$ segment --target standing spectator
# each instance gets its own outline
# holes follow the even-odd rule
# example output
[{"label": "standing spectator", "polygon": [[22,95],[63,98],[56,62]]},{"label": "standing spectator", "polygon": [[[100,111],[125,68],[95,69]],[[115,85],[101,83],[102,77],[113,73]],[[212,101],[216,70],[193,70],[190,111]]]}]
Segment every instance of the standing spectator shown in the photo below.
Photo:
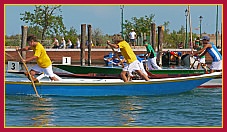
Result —
[{"label": "standing spectator", "polygon": [[121,36],[122,35],[117,34],[119,35],[114,35],[113,40],[114,43],[112,45],[111,43],[108,39],[107,44],[113,48],[117,48],[116,49],[120,48],[122,54],[124,58],[125,58],[128,65],[125,68],[124,66],[122,73],[121,71],[121,76],[124,82],[128,82],[128,80],[126,76],[127,72],[133,71],[135,70],[137,74],[143,78],[143,79],[147,81],[149,80],[148,76],[147,76],[142,72],[140,67],[140,63],[137,58],[135,54],[129,44],[124,40],[123,39]]},{"label": "standing spectator", "polygon": [[57,38],[55,36],[53,44],[54,46],[51,48],[59,48],[59,43]]},{"label": "standing spectator", "polygon": [[212,58],[213,60],[211,65],[210,68],[211,69],[210,72],[218,71],[222,71],[222,56],[219,52],[215,45],[214,44],[210,42],[210,38],[207,36],[203,36],[202,39],[203,44],[203,48],[195,53],[194,52],[193,56],[197,56],[199,53],[199,56],[202,56],[206,54],[206,53],[210,53],[209,54]]},{"label": "standing spectator", "polygon": [[130,43],[131,47],[133,45],[135,49],[136,37],[136,33],[133,28],[132,30],[131,28],[131,32],[129,33]]},{"label": "standing spectator", "polygon": [[61,41],[60,47],[58,48],[62,48],[65,49],[66,47],[66,42],[64,38],[64,36]]},{"label": "standing spectator", "polygon": [[91,44],[92,48],[94,45],[91,39]]},{"label": "standing spectator", "polygon": [[76,42],[77,48],[76,46],[77,49],[80,48],[80,41],[78,37]]},{"label": "standing spectator", "polygon": [[147,55],[148,59],[148,70],[151,70],[153,66],[154,69],[158,69],[161,70],[162,68],[158,66],[156,61],[157,57],[156,59],[156,54],[154,50],[151,45],[146,41],[148,40],[145,40],[143,41],[145,48],[146,46],[147,52],[145,55],[145,58]]}]

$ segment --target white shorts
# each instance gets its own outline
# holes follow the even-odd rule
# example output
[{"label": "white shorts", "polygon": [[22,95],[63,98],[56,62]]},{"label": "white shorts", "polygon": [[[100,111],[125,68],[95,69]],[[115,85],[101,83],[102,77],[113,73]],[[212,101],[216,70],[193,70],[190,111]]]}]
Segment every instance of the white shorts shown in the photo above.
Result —
[{"label": "white shorts", "polygon": [[50,77],[54,77],[56,75],[53,73],[52,66],[51,64],[50,66],[46,68],[42,68],[36,64],[36,65],[31,68],[33,70],[40,73],[43,73]]},{"label": "white shorts", "polygon": [[139,66],[140,64],[140,69],[147,77],[148,75],[145,69],[144,68],[143,62],[140,62]]},{"label": "white shorts", "polygon": [[205,58],[199,58],[198,61],[198,63],[204,63],[205,65]]},{"label": "white shorts", "polygon": [[222,60],[221,60],[217,62],[212,62],[211,66],[209,67],[213,70],[222,70]]},{"label": "white shorts", "polygon": [[123,71],[128,71],[130,75],[131,76],[132,76],[132,72],[137,70],[141,70],[146,76],[147,74],[144,68],[143,63],[142,63],[137,60],[127,65],[123,68]]}]

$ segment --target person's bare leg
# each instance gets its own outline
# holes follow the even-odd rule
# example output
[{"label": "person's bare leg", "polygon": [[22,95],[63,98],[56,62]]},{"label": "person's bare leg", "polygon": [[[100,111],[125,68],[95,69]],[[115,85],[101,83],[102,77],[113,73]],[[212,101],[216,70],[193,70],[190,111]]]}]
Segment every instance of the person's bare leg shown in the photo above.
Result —
[{"label": "person's bare leg", "polygon": [[128,82],[128,80],[126,76],[127,71],[122,71],[120,75],[121,75],[121,79],[122,78],[124,82]]},{"label": "person's bare leg", "polygon": [[55,81],[59,81],[59,79],[58,79],[54,76],[55,77],[50,77],[50,79]]},{"label": "person's bare leg", "polygon": [[140,76],[145,80],[147,81],[151,80],[147,77],[149,76],[147,76],[140,70],[136,70],[136,71],[139,75]]},{"label": "person's bare leg", "polygon": [[29,80],[33,79],[32,80],[36,83],[38,82],[38,79],[35,78],[36,71],[32,70],[28,71],[30,72],[31,78],[31,79],[30,79],[30,78],[27,72],[24,73]]},{"label": "person's bare leg", "polygon": [[135,41],[133,42],[134,48],[135,50]]},{"label": "person's bare leg", "polygon": [[205,71],[205,73],[209,73],[208,70],[209,68],[206,64],[202,63],[201,62],[201,66]]},{"label": "person's bare leg", "polygon": [[202,63],[198,63],[197,68],[198,70],[200,68],[201,64]]}]

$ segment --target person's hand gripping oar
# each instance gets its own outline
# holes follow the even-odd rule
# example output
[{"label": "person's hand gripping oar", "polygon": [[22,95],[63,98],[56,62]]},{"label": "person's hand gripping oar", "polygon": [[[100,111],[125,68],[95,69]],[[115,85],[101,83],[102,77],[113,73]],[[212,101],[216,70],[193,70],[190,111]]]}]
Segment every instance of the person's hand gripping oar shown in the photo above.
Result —
[{"label": "person's hand gripping oar", "polygon": [[117,53],[116,54],[114,48],[109,44],[111,44],[109,40],[107,40],[107,43],[111,48],[113,52],[119,60],[121,64],[122,68],[124,68],[124,64],[121,60]]}]

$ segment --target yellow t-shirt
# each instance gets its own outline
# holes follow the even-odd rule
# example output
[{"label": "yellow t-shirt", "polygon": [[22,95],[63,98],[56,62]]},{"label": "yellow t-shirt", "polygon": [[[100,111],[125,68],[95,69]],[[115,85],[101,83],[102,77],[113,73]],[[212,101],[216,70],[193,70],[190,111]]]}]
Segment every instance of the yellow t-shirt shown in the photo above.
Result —
[{"label": "yellow t-shirt", "polygon": [[38,42],[36,46],[35,47],[31,47],[34,53],[34,57],[35,56],[39,57],[37,59],[37,64],[42,68],[46,68],[51,65],[51,61],[49,57],[46,52],[46,51],[42,45]]},{"label": "yellow t-shirt", "polygon": [[122,42],[118,43],[118,45],[121,51],[122,56],[123,55],[127,62],[129,64],[135,61],[136,59],[137,61],[137,58],[129,44],[125,41],[120,41]]}]

